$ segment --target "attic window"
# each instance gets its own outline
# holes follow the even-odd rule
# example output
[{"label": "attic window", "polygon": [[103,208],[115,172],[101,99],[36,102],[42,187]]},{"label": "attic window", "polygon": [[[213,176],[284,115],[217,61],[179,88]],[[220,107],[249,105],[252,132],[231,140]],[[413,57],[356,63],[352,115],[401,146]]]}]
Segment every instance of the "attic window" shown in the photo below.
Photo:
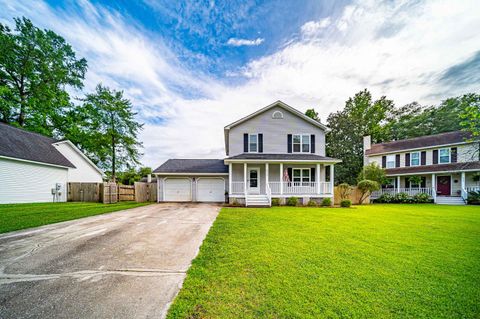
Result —
[{"label": "attic window", "polygon": [[283,119],[283,113],[280,111],[275,111],[274,113],[273,111],[272,118],[275,119]]}]

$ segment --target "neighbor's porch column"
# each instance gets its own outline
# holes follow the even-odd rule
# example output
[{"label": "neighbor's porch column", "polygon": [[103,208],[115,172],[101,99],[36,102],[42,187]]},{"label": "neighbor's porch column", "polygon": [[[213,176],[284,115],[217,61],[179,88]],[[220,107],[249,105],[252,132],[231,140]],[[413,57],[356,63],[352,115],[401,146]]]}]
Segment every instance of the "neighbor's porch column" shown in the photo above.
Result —
[{"label": "neighbor's porch column", "polygon": [[265,163],[265,177],[266,183],[265,192],[268,185],[269,188],[269,163]]},{"label": "neighbor's porch column", "polygon": [[434,174],[432,174],[432,181],[431,179],[432,187],[432,197],[434,201],[435,204],[436,202],[436,175]]},{"label": "neighbor's porch column", "polygon": [[230,195],[231,194],[233,193],[232,190],[232,163],[227,164],[229,165],[229,187],[228,191]]},{"label": "neighbor's porch column", "polygon": [[461,172],[461,190],[462,198],[464,194],[462,193],[464,193],[466,181],[465,176],[465,172]]},{"label": "neighbor's porch column", "polygon": [[319,194],[320,194],[320,164],[317,163],[316,166],[316,193]]},{"label": "neighbor's porch column", "polygon": [[330,180],[331,190],[331,194],[334,194],[334,164],[331,164],[330,167]]},{"label": "neighbor's porch column", "polygon": [[401,188],[401,183],[400,176],[397,176],[397,187],[396,192],[399,193],[399,189]]},{"label": "neighbor's porch column", "polygon": [[280,176],[280,195],[283,195],[283,163],[280,163],[280,174],[279,172]]},{"label": "neighbor's porch column", "polygon": [[244,194],[246,197],[247,193],[247,163],[244,163]]}]

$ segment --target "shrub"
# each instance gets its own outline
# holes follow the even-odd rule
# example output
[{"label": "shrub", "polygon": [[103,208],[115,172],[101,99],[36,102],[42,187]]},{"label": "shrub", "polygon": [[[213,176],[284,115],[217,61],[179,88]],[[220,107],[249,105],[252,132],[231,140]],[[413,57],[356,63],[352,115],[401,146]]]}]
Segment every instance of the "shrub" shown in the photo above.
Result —
[{"label": "shrub", "polygon": [[280,204],[280,199],[278,198],[272,198],[271,203],[272,206],[279,206]]},{"label": "shrub", "polygon": [[395,198],[392,194],[388,193],[384,193],[375,200],[375,202],[380,203],[393,203],[395,202]]},{"label": "shrub", "polygon": [[321,203],[321,206],[331,206],[332,204],[331,198],[324,198]]},{"label": "shrub", "polygon": [[289,206],[297,206],[299,201],[297,197],[289,197],[286,204]]},{"label": "shrub", "polygon": [[351,200],[347,199],[345,199],[340,202],[340,206],[343,207],[347,208],[351,206]]},{"label": "shrub", "polygon": [[238,207],[243,206],[237,201],[239,200],[235,199],[234,200],[231,205],[231,206],[235,207]]},{"label": "shrub", "polygon": [[375,181],[380,184],[383,184],[386,180],[386,178],[385,169],[381,168],[377,163],[374,162],[364,166],[362,170],[357,178],[358,183],[359,182],[363,180],[368,180]]},{"label": "shrub", "polygon": [[314,207],[318,206],[317,205],[317,202],[314,200],[310,199],[307,204],[307,206]]},{"label": "shrub", "polygon": [[427,203],[431,202],[431,199],[429,195],[425,193],[417,193],[417,194],[413,196],[413,202],[418,203]]},{"label": "shrub", "polygon": [[353,190],[353,187],[351,186],[347,183],[342,183],[337,186],[341,200],[346,199],[349,197]]},{"label": "shrub", "polygon": [[480,205],[480,191],[472,191],[468,193],[467,203],[473,205]]},{"label": "shrub", "polygon": [[371,195],[372,192],[380,189],[380,185],[378,182],[370,180],[361,180],[357,185],[357,187],[361,193],[361,194],[359,202],[361,205],[367,197]]},{"label": "shrub", "polygon": [[394,198],[395,202],[400,203],[411,203],[413,201],[410,196],[406,193],[400,192],[402,193],[397,193]]}]

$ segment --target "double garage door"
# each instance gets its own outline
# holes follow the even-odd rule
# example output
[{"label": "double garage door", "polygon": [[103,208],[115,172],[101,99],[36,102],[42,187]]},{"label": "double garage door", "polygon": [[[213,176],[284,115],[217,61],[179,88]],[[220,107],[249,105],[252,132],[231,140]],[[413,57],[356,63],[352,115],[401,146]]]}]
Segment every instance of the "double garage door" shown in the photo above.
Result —
[{"label": "double garage door", "polygon": [[187,178],[167,178],[164,182],[164,201],[181,202],[187,202],[191,201],[195,198],[198,202],[224,202],[225,186],[225,181],[221,178],[205,178],[197,178],[196,183],[192,183],[191,179]]}]

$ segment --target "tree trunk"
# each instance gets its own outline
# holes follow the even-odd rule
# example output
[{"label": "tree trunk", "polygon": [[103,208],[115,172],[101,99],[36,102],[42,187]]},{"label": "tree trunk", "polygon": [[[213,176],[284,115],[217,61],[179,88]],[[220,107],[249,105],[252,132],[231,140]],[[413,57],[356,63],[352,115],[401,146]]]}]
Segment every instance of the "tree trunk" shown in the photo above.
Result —
[{"label": "tree trunk", "polygon": [[116,180],[116,162],[115,139],[113,134],[112,137],[112,180],[115,184]]}]

